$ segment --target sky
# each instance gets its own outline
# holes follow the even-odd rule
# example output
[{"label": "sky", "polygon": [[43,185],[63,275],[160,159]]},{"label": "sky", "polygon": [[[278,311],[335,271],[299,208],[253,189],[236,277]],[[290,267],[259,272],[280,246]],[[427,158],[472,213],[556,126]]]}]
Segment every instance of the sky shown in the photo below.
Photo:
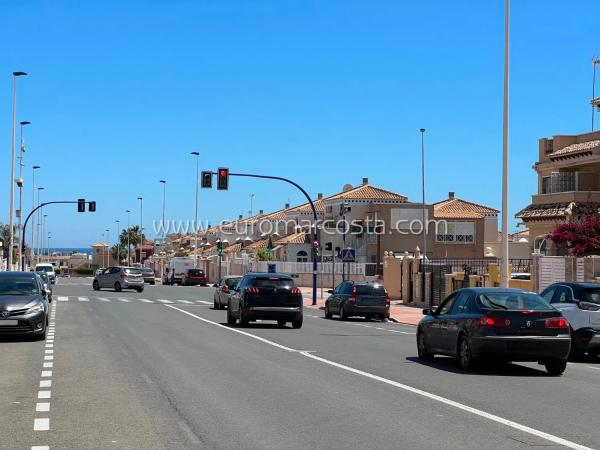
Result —
[{"label": "sky", "polygon": [[[162,179],[166,180],[166,218],[177,220],[194,219],[196,168],[192,151],[199,151],[201,171],[227,167],[232,171],[290,177],[313,195],[338,193],[344,184],[358,185],[365,176],[374,185],[421,201],[420,128],[425,128],[427,202],[441,201],[453,190],[461,198],[501,209],[503,40],[504,0],[405,1],[305,0],[168,0],[80,2],[60,0],[0,1],[2,56],[0,63],[0,222],[8,222],[10,166],[12,71],[26,71],[29,75],[18,80],[16,120],[33,122],[26,130],[24,212],[32,208],[31,167],[39,164],[35,186],[44,186],[42,201],[84,198],[97,201],[97,213],[78,214],[74,205],[47,206],[46,226],[53,247],[83,247],[105,239],[103,230],[110,229],[113,241],[118,224],[126,226],[129,208],[131,226],[140,222],[139,196],[144,197],[143,218],[146,229],[162,215]],[[512,2],[511,32],[510,187],[511,229],[518,223],[513,214],[528,205],[538,186],[534,170],[538,138],[587,132],[591,127],[592,57],[600,52],[600,1],[529,0]],[[212,223],[248,214],[252,192],[254,212],[280,209],[286,202],[303,203],[301,193],[276,181],[231,178],[229,191],[199,190],[199,217]]]}]

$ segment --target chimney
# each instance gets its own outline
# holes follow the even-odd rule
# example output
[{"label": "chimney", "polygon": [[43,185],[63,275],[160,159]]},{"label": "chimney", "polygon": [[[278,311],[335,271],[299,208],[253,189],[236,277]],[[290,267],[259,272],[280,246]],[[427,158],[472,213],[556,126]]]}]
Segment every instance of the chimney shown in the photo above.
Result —
[{"label": "chimney", "polygon": [[243,215],[241,214],[239,214],[238,218],[240,221],[243,217]]},{"label": "chimney", "polygon": [[264,210],[262,209],[260,209],[259,212],[260,215],[264,214]]},{"label": "chimney", "polygon": [[285,203],[284,208],[285,209],[291,208],[290,207],[290,203]]},{"label": "chimney", "polygon": [[323,198],[323,193],[320,193],[319,191],[317,198],[319,200]]},{"label": "chimney", "polygon": [[362,185],[365,186],[369,184],[369,181],[367,177],[363,177],[362,180]]},{"label": "chimney", "polygon": [[455,192],[451,191],[448,194],[449,201],[450,200],[454,200],[455,198]]}]

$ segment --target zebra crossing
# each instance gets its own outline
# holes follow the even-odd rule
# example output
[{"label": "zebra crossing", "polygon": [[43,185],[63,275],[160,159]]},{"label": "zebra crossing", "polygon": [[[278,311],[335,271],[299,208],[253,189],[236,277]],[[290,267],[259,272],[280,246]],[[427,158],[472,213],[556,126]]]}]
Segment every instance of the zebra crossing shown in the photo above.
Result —
[{"label": "zebra crossing", "polygon": [[75,302],[88,303],[92,302],[126,304],[127,303],[160,304],[172,304],[195,305],[212,305],[212,302],[201,300],[179,299],[157,299],[153,300],[145,298],[135,297],[109,297],[87,296],[57,296],[57,302]]}]

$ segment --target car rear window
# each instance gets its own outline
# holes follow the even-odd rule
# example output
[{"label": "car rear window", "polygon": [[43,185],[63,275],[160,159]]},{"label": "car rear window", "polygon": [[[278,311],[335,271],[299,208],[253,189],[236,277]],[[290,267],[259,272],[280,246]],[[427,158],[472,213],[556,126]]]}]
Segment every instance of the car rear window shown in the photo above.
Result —
[{"label": "car rear window", "polygon": [[480,307],[487,309],[504,310],[553,310],[552,306],[548,303],[539,295],[531,293],[493,293],[482,293],[477,296],[477,301]]},{"label": "car rear window", "polygon": [[196,276],[203,275],[204,273],[204,271],[199,269],[189,269],[188,272],[188,274],[192,276]]},{"label": "car rear window", "polygon": [[381,296],[385,296],[385,289],[383,285],[362,285],[358,284],[356,287],[356,295],[368,295]]},{"label": "car rear window", "polygon": [[254,278],[252,282],[252,287],[267,288],[286,288],[290,289],[293,288],[293,280],[288,278],[268,277],[260,278]]},{"label": "car rear window", "polygon": [[143,268],[145,269],[141,269],[143,273],[148,273],[146,274],[154,273],[154,270],[150,268]]},{"label": "car rear window", "polygon": [[587,302],[591,303],[600,304],[600,289],[586,289],[583,293],[581,300]]},{"label": "car rear window", "polygon": [[140,274],[142,273],[140,269],[134,268],[126,268],[124,269],[125,273],[135,275]]}]

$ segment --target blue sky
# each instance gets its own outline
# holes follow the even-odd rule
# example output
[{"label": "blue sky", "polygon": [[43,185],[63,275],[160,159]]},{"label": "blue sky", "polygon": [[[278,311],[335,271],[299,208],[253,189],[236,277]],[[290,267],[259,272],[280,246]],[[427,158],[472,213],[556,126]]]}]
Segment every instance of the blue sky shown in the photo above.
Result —
[{"label": "blue sky", "polygon": [[[313,194],[338,192],[345,183],[357,184],[366,176],[371,183],[420,201],[420,127],[426,127],[427,201],[438,201],[454,190],[459,197],[499,208],[501,200],[503,1],[307,1],[293,0],[105,1],[0,1],[2,56],[0,63],[0,221],[7,222],[11,118],[11,71],[20,69],[31,74],[19,81],[18,119],[33,122],[27,131],[25,194],[27,209],[31,202],[31,164],[41,165],[35,184],[45,186],[43,199],[95,199],[99,205],[96,214],[76,214],[71,206],[48,207],[47,230],[53,232],[52,246],[86,246],[99,239],[104,230],[126,222],[126,209],[132,210],[132,222],[139,217],[138,196],[143,195],[145,224],[161,216],[162,194],[159,179],[167,179],[167,218],[193,219],[195,167],[190,151],[199,151],[204,170],[228,165],[231,169],[292,177]],[[513,2],[511,81],[511,214],[527,205],[537,185],[532,166],[537,156],[538,137],[585,132],[590,130],[591,57],[600,53],[597,24],[600,8],[598,0]],[[273,210],[303,200],[297,191],[273,182],[232,178],[229,192],[200,191],[200,217],[213,223],[249,211],[249,193],[255,193],[254,209]]]}]

